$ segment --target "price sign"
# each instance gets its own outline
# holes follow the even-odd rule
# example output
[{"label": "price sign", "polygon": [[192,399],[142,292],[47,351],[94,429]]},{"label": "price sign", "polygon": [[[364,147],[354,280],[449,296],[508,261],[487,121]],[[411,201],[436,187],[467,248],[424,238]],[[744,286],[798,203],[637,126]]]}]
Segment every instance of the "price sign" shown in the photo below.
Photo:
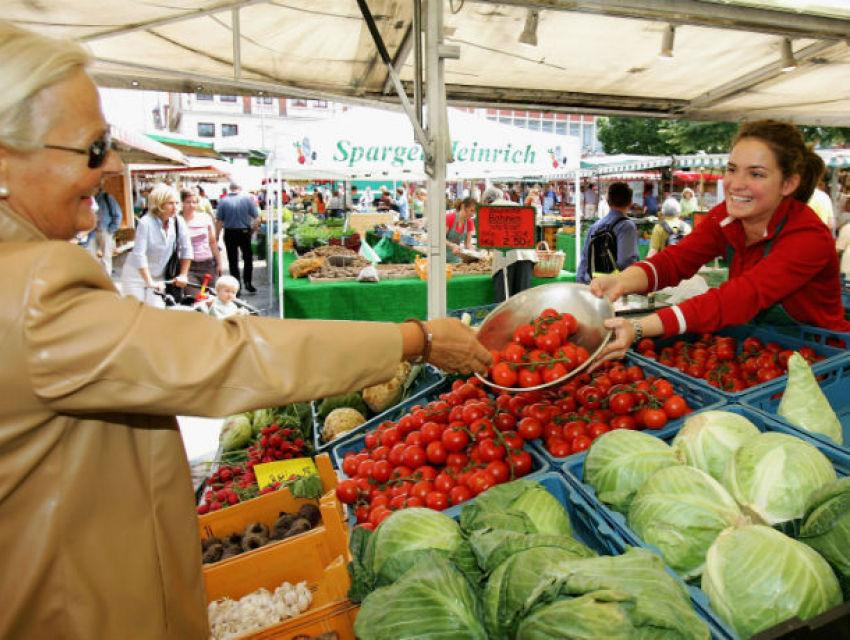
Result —
[{"label": "price sign", "polygon": [[289,480],[294,476],[318,475],[318,470],[315,464],[311,458],[296,458],[255,465],[254,470],[258,484],[261,489],[276,482],[284,483]]},{"label": "price sign", "polygon": [[536,244],[535,237],[535,208],[515,205],[488,205],[477,207],[476,220],[477,246],[484,248],[500,249],[504,251],[515,249],[534,248]]}]

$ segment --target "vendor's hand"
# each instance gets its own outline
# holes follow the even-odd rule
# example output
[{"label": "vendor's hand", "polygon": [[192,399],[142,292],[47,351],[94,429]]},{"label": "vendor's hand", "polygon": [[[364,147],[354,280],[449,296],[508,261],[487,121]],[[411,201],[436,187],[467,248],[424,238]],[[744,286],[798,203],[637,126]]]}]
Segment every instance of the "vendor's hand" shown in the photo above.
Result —
[{"label": "vendor's hand", "polygon": [[453,245],[452,248],[452,252],[455,256],[460,254],[462,250],[460,246],[458,245]]},{"label": "vendor's hand", "polygon": [[612,302],[616,301],[625,294],[625,290],[618,277],[614,275],[606,275],[594,278],[589,285],[591,293],[600,298],[605,297]]},{"label": "vendor's hand", "polygon": [[602,350],[594,364],[594,369],[607,360],[623,358],[635,339],[635,331],[631,321],[621,317],[608,318],[604,323],[604,326],[614,330],[612,337]]},{"label": "vendor's hand", "polygon": [[148,288],[154,289],[161,292],[164,292],[166,287],[165,282],[161,281],[153,281],[148,284]]},{"label": "vendor's hand", "polygon": [[188,278],[186,275],[180,274],[173,279],[172,282],[173,285],[179,288],[183,288],[187,286],[188,282]]},{"label": "vendor's hand", "polygon": [[475,372],[485,375],[492,364],[492,357],[489,351],[478,340],[475,332],[456,318],[439,318],[425,322],[426,327],[433,337],[431,350],[428,361],[435,366],[446,372],[468,374]]}]

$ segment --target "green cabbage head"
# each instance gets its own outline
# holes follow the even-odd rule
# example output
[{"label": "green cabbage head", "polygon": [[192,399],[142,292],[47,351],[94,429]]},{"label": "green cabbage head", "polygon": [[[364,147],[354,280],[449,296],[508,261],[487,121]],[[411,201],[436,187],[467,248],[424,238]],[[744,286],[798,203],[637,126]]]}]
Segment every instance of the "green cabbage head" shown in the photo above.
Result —
[{"label": "green cabbage head", "polygon": [[817,490],[808,498],[798,539],[818,551],[830,564],[838,576],[845,598],[850,600],[850,477],[844,477]]},{"label": "green cabbage head", "polygon": [[709,549],[700,587],[708,595],[713,609],[744,639],[794,616],[804,620],[814,617],[843,602],[838,581],[828,563],[813,549],[767,526],[753,525],[723,532]]},{"label": "green cabbage head", "polygon": [[792,424],[802,429],[828,437],[839,445],[843,445],[843,431],[841,423],[823,392],[806,360],[796,352],[788,358],[788,382],[776,413]]},{"label": "green cabbage head", "polygon": [[679,432],[672,441],[671,445],[679,458],[685,464],[697,468],[709,474],[716,480],[721,481],[724,470],[730,455],[742,445],[760,433],[757,427],[744,416],[728,411],[714,410],[693,414],[687,418]]},{"label": "green cabbage head", "polygon": [[836,472],[829,459],[814,446],[796,437],[779,433],[762,433],[739,448],[730,458],[724,473],[723,484],[746,513],[754,513],[765,523],[773,525],[798,519],[802,517],[806,501],[810,494],[824,485],[836,480]]},{"label": "green cabbage head", "polygon": [[723,486],[706,473],[696,468],[685,466],[672,466],[659,471],[649,478],[636,494],[628,513],[628,523],[643,541],[658,548],[661,552],[667,564],[684,579],[696,578],[702,573],[708,549],[720,533],[729,527],[749,525],[749,519],[742,514],[737,504]]},{"label": "green cabbage head", "polygon": [[627,513],[634,494],[650,476],[661,469],[680,463],[671,447],[658,438],[638,431],[624,430],[615,430],[606,433],[594,440],[586,456],[583,475],[585,482],[594,488],[600,501],[610,505],[616,510]]},{"label": "green cabbage head", "polygon": [[431,552],[421,557],[395,584],[375,590],[364,599],[353,629],[360,640],[418,640],[430,638],[438,638],[462,640],[487,640],[479,597],[464,575],[452,563],[436,552]]}]

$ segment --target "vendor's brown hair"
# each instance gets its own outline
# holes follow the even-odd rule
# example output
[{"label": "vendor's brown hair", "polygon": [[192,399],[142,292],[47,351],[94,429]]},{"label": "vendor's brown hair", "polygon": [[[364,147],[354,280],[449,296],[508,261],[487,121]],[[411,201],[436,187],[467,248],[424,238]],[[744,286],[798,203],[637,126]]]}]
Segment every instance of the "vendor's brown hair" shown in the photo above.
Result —
[{"label": "vendor's brown hair", "polygon": [[797,127],[790,123],[767,119],[742,124],[732,142],[732,148],[741,140],[747,138],[756,138],[764,142],[772,151],[784,178],[788,178],[795,174],[800,175],[800,184],[791,197],[803,203],[808,202],[825,170],[825,164],[818,154],[813,151],[813,145],[807,145]]}]

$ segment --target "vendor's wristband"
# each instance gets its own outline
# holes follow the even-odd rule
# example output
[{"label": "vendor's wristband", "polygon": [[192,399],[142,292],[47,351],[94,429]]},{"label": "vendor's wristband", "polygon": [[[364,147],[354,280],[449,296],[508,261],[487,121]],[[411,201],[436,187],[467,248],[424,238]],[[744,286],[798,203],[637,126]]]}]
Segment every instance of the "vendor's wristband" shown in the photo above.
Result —
[{"label": "vendor's wristband", "polygon": [[633,341],[633,345],[637,343],[642,339],[643,335],[643,330],[642,326],[638,321],[633,319],[629,319],[634,329],[635,336]]},{"label": "vendor's wristband", "polygon": [[430,355],[433,340],[433,336],[422,321],[417,318],[410,317],[403,322],[417,324],[422,332],[424,340],[424,346],[420,355],[410,361],[413,364],[421,364],[427,361]]}]

